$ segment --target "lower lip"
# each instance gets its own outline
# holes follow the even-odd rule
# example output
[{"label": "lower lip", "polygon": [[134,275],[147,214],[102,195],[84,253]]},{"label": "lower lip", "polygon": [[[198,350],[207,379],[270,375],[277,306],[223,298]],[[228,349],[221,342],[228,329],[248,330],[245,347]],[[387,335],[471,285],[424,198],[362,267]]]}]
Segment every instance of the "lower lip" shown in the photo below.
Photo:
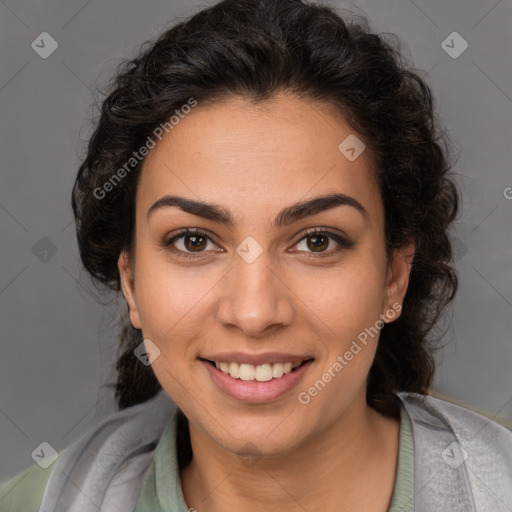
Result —
[{"label": "lower lip", "polygon": [[314,361],[311,360],[303,364],[294,371],[285,374],[281,377],[264,382],[254,381],[245,381],[231,377],[204,360],[199,360],[206,368],[216,385],[225,393],[231,397],[240,401],[255,403],[262,403],[274,400],[289,392],[297,384]]}]

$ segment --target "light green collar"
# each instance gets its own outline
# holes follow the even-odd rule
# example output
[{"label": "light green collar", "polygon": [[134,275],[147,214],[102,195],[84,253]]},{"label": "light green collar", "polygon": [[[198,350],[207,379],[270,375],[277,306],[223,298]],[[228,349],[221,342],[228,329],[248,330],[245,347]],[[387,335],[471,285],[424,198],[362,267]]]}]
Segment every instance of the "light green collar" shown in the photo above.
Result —
[{"label": "light green collar", "polygon": [[[135,512],[188,512],[188,508],[184,498],[179,475],[176,446],[178,410],[177,410],[164,430],[155,451],[152,462],[146,474]],[[414,462],[413,443],[410,420],[405,408],[401,404],[401,421],[397,475],[391,505],[388,512],[404,512],[413,508],[414,498]]]}]

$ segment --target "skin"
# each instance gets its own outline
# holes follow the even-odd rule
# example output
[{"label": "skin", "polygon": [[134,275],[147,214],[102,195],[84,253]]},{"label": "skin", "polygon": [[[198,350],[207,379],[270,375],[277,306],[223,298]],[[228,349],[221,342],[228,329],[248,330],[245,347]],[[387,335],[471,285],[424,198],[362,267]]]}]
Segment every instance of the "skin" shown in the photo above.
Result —
[{"label": "skin", "polygon": [[[123,252],[118,261],[122,285],[132,324],[161,349],[152,367],[162,387],[188,417],[193,455],[192,463],[180,473],[186,505],[211,512],[230,510],[262,511],[387,511],[393,491],[398,457],[399,420],[384,417],[366,404],[366,379],[376,351],[377,335],[305,406],[298,402],[297,393],[308,390],[350,347],[353,340],[395,305],[403,303],[414,251],[412,244],[395,253],[389,263],[386,258],[384,239],[384,211],[368,150],[351,162],[337,148],[353,130],[330,105],[281,94],[259,107],[237,96],[207,106],[199,104],[151,150],[144,164],[136,196],[136,224],[133,254]],[[198,358],[202,355],[230,351],[257,353],[276,351],[315,357],[314,362],[294,389],[273,402],[252,405],[229,397],[218,388]],[[367,210],[367,219],[355,208],[345,205],[304,217],[288,226],[271,227],[281,209],[297,202],[336,192],[353,197]],[[236,223],[228,227],[169,206],[157,209],[147,218],[147,210],[166,193],[214,203],[233,213]],[[174,249],[197,256],[189,261],[162,244],[182,228],[200,228],[211,235],[212,241],[204,240],[198,252],[186,237],[174,242]],[[346,235],[355,245],[343,249],[336,240],[320,238],[320,250],[304,234],[308,228],[321,228]],[[250,235],[264,250],[250,265],[235,250]]]}]

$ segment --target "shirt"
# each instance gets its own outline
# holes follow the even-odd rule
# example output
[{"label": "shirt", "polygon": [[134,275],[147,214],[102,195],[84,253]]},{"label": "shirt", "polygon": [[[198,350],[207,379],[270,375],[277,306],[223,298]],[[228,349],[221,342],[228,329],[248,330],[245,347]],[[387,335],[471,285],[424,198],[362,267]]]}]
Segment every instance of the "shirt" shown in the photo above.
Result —
[{"label": "shirt", "polygon": [[[177,424],[177,411],[164,431],[155,451],[153,459],[144,480],[141,493],[134,512],[188,512],[188,507],[183,496],[178,469],[176,440]],[[414,464],[413,443],[410,420],[403,406],[401,406],[401,417],[399,449],[397,473],[391,505],[388,512],[403,512],[407,510],[412,510],[414,501]]]}]

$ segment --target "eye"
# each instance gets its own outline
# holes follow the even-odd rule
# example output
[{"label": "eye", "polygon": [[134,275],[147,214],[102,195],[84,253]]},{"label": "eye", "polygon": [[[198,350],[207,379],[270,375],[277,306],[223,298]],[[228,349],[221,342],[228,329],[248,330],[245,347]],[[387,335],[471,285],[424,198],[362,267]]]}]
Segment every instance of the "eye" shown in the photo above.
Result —
[{"label": "eye", "polygon": [[[197,228],[193,229],[188,228],[164,241],[162,245],[181,257],[190,258],[200,257],[210,242],[215,245],[210,236],[205,232]],[[175,243],[179,241],[179,245]]]},{"label": "eye", "polygon": [[[304,251],[313,255],[323,257],[338,253],[345,249],[353,247],[355,243],[336,233],[317,228],[314,228],[307,232],[305,236],[302,237],[296,245],[300,251]],[[338,244],[338,248],[326,251],[332,244],[333,241]],[[302,244],[302,250],[300,247]]]}]

